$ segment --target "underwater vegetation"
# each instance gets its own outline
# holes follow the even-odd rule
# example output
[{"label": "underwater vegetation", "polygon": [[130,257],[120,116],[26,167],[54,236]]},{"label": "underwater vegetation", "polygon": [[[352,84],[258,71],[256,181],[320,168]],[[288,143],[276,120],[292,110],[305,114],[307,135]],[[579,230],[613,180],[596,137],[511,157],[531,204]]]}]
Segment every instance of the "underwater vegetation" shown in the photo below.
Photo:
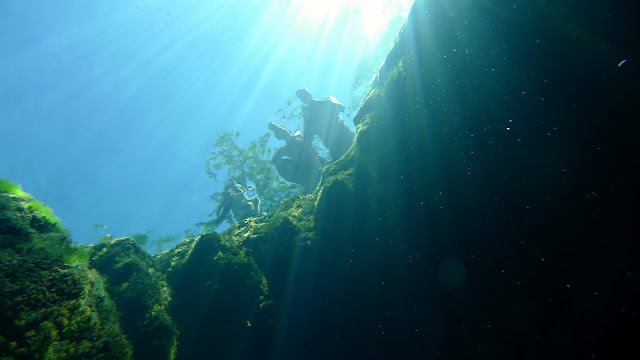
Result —
[{"label": "underwater vegetation", "polygon": [[[289,196],[276,191],[267,215],[234,223],[223,233],[192,234],[167,251],[151,257],[134,238],[106,239],[86,248],[73,245],[67,234],[28,204],[33,198],[8,190],[0,191],[0,352],[3,358],[126,359],[412,359],[416,358],[493,359],[637,358],[636,334],[640,333],[637,252],[638,226],[637,129],[638,69],[631,59],[620,68],[609,52],[625,50],[632,41],[587,48],[555,22],[542,3],[499,4],[482,2],[435,2],[419,0],[354,120],[357,130],[354,144],[343,157],[325,167],[319,187],[313,194]],[[271,172],[262,185],[252,174],[271,171],[266,134],[247,148],[238,146],[234,132],[218,140],[221,152],[212,154],[208,167],[214,180],[219,171],[238,182],[254,183],[261,197],[277,179]],[[566,3],[562,20],[577,25],[584,11],[602,12],[604,4]],[[575,67],[556,61],[562,52]],[[510,69],[509,76],[499,76],[492,69]],[[3,189],[16,187],[3,182]]]},{"label": "underwater vegetation", "polygon": [[144,233],[136,233],[130,236],[136,242],[138,246],[150,253],[158,253],[162,251],[167,247],[173,244],[177,244],[180,239],[178,235],[166,235],[152,238],[150,235],[152,231],[148,231]]},{"label": "underwater vegetation", "polygon": [[[216,141],[210,157],[206,163],[206,174],[218,183],[224,181],[218,177],[221,173],[225,174],[225,180],[231,180],[247,189],[252,182],[255,187],[255,193],[260,197],[260,212],[269,214],[273,212],[280,202],[284,199],[297,194],[301,194],[302,190],[299,185],[287,182],[279,176],[271,162],[273,149],[267,145],[272,133],[266,133],[243,147],[237,144],[238,132],[231,131],[221,134]],[[215,231],[215,219],[198,225],[204,226],[205,231]],[[220,204],[224,190],[215,193],[210,197],[215,204]],[[226,221],[233,224],[232,213],[228,213]]]},{"label": "underwater vegetation", "polygon": [[136,243],[139,247],[143,248],[147,246],[150,240],[150,236],[149,235],[152,231],[148,231],[144,233],[137,233],[133,234],[130,236]]}]

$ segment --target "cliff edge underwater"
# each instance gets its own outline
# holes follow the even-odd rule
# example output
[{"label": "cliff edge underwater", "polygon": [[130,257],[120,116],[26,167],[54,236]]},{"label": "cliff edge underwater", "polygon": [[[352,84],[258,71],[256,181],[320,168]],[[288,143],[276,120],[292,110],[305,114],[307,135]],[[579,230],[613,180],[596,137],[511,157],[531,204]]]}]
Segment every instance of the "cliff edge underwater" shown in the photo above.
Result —
[{"label": "cliff edge underwater", "polygon": [[416,1],[402,31],[355,118],[356,138],[346,154],[323,170],[321,183],[313,194],[286,199],[274,214],[238,222],[221,234],[209,233],[182,240],[176,247],[151,257],[131,238],[107,239],[91,246],[75,246],[49,210],[6,181],[0,189],[0,359],[410,359],[414,358],[481,359],[629,358],[638,353],[634,335],[640,332],[637,248],[638,230],[638,133],[640,78],[637,35],[622,38],[615,35],[620,28],[635,28],[620,10],[603,20],[596,15],[611,12],[612,4],[570,2],[552,6],[541,2],[512,6],[476,1]]}]

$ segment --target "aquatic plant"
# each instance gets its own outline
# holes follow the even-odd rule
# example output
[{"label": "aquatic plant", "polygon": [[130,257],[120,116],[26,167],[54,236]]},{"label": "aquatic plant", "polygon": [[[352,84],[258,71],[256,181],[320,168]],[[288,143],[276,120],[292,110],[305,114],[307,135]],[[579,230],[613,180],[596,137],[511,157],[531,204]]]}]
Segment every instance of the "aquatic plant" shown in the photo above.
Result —
[{"label": "aquatic plant", "polygon": [[[254,140],[244,147],[239,145],[236,140],[240,134],[236,131],[228,131],[218,137],[210,156],[206,163],[206,174],[219,184],[225,181],[218,176],[224,173],[224,178],[232,180],[246,188],[251,181],[255,186],[256,192],[261,201],[261,212],[272,213],[282,200],[291,196],[302,193],[302,187],[296,184],[289,183],[279,176],[271,162],[271,157],[274,149],[268,145],[272,133],[266,133]],[[199,224],[207,230],[215,230],[216,225],[213,220]],[[218,191],[211,196],[212,201],[217,204],[221,201],[222,191]]]},{"label": "aquatic plant", "polygon": [[164,247],[165,249],[168,245],[177,243],[180,240],[178,235],[167,235],[154,238],[150,236],[151,231],[147,231],[144,233],[136,233],[130,236],[136,243],[141,248],[152,254],[161,252]]},{"label": "aquatic plant", "polygon": [[177,243],[180,239],[178,235],[176,234],[172,234],[174,235],[167,235],[151,240],[150,247],[151,245],[156,248],[154,249],[156,253],[163,251],[163,249],[169,245]]},{"label": "aquatic plant", "polygon": [[150,240],[150,236],[148,235],[152,232],[151,231],[147,231],[144,233],[136,233],[132,235],[131,236],[134,240],[141,248],[145,248],[147,244],[148,244]]}]

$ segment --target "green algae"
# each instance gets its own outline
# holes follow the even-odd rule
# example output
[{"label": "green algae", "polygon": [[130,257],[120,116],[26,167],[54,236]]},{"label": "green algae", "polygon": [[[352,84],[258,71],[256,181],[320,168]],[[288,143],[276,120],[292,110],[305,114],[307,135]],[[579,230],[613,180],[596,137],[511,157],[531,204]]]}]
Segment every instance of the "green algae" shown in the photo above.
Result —
[{"label": "green algae", "polygon": [[69,236],[34,207],[25,204],[35,202],[31,196],[21,191],[19,187],[3,182],[0,194],[0,281],[0,353],[6,358],[83,359],[132,359],[132,348],[119,325],[117,308],[105,289],[102,277],[93,269],[86,267],[87,248],[72,246]]},{"label": "green algae", "polygon": [[69,251],[63,254],[63,262],[68,265],[77,265],[86,264],[89,262],[91,250],[90,246],[84,245],[77,245]]},{"label": "green algae", "polygon": [[0,193],[4,193],[13,195],[22,198],[27,209],[32,213],[36,214],[47,222],[51,224],[59,230],[63,230],[60,219],[54,214],[53,210],[43,203],[36,200],[31,194],[24,192],[19,184],[13,183],[5,179],[0,179]]},{"label": "green algae", "polygon": [[82,359],[86,358],[105,359],[131,359],[132,350],[117,322],[117,312],[113,303],[102,289],[101,279],[94,270],[90,270],[72,267],[30,259],[22,259],[6,266],[0,277],[2,301],[0,305],[2,327],[0,345],[1,352],[19,359],[27,355],[51,359]]},{"label": "green algae", "polygon": [[[267,281],[253,259],[239,243],[214,233],[210,233],[193,238],[186,238],[175,247],[156,256],[158,270],[166,274],[167,282],[172,291],[171,313],[180,331],[177,359],[204,358],[214,355],[221,358],[245,358],[262,353],[261,342],[270,332],[271,305]],[[245,344],[238,339],[245,339]]]},{"label": "green algae", "polygon": [[172,359],[176,356],[177,338],[177,329],[168,311],[169,304],[171,297],[164,275],[155,269],[153,260],[149,254],[140,247],[133,237],[114,239],[106,239],[92,246],[90,256],[89,264],[94,268],[104,277],[107,291],[114,300],[121,315],[119,322],[134,346],[135,358],[140,359],[150,358],[157,359]]},{"label": "green algae", "polygon": [[61,227],[59,220],[41,210],[47,208],[32,198],[30,194],[23,193],[18,186],[4,181],[2,187],[4,191],[0,191],[0,259],[27,255],[46,259],[59,260],[73,248],[68,232]]}]

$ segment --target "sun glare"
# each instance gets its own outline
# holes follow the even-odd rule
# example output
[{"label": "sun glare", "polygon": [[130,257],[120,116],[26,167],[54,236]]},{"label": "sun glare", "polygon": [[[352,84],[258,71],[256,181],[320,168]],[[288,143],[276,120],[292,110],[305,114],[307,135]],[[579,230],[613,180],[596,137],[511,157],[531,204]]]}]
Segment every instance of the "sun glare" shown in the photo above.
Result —
[{"label": "sun glare", "polygon": [[407,13],[413,0],[294,0],[293,5],[300,9],[298,22],[308,22],[326,27],[332,26],[338,16],[348,15],[351,20],[357,20],[361,25],[362,34],[371,40],[373,40],[386,30],[387,25],[392,18],[400,12]]},{"label": "sun glare", "polygon": [[297,5],[301,9],[300,14],[301,21],[309,21],[317,23],[327,22],[328,23],[332,23],[344,5],[348,1],[334,0],[295,0],[293,5]]}]

